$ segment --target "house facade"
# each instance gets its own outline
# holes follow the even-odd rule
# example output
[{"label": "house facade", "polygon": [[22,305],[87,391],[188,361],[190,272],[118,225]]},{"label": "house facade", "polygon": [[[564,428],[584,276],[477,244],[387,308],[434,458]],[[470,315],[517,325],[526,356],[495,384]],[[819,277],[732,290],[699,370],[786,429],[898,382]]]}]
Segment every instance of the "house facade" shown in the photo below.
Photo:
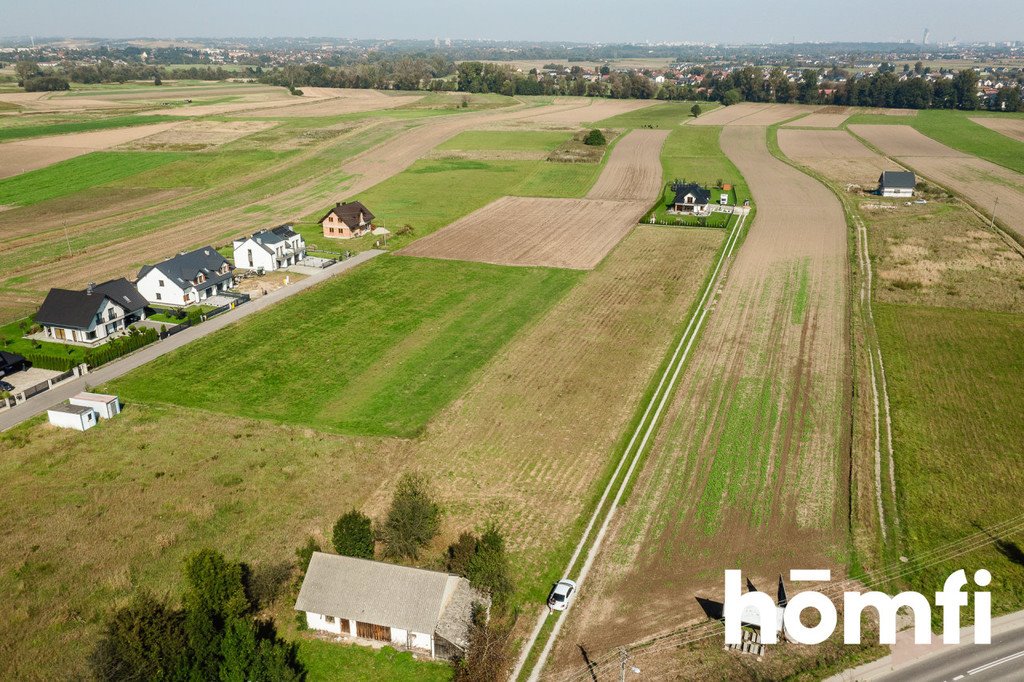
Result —
[{"label": "house facade", "polygon": [[905,171],[884,171],[879,177],[879,192],[882,196],[887,197],[905,198],[914,196],[914,192],[916,185],[916,177],[913,172]]},{"label": "house facade", "polygon": [[103,343],[135,322],[145,318],[145,300],[135,287],[124,278],[90,286],[82,291],[59,289],[51,289],[35,317],[36,323],[42,326],[47,340],[95,345]]},{"label": "house facade", "polygon": [[317,552],[312,557],[295,605],[296,610],[305,612],[308,628],[361,644],[383,642],[436,658],[452,658],[466,650],[474,603],[489,609],[489,598],[473,588],[465,578],[445,573]]},{"label": "house facade", "polygon": [[233,242],[234,267],[246,269],[261,269],[268,272],[294,265],[305,258],[306,247],[303,237],[293,230],[291,225],[282,225],[269,230],[262,230],[251,235]]},{"label": "house facade", "polygon": [[322,226],[324,238],[345,239],[362,236],[372,231],[374,227],[372,223],[375,217],[360,201],[343,203],[339,202],[324,215],[320,222]]},{"label": "house facade", "polygon": [[136,284],[138,291],[150,304],[172,306],[185,306],[198,303],[211,297],[229,290],[233,286],[232,265],[210,245],[190,252],[186,252],[151,266],[144,266],[139,272]]},{"label": "house facade", "polygon": [[674,214],[685,214],[706,215],[710,214],[710,207],[711,195],[710,191],[694,183],[681,183],[677,182],[673,184],[674,196],[672,203],[668,206],[668,212]]}]

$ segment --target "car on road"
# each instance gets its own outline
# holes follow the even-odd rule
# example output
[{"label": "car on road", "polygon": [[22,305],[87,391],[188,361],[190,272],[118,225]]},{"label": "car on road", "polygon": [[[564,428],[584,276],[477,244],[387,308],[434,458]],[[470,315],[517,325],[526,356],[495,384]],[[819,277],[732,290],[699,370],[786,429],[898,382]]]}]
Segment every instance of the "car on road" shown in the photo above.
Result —
[{"label": "car on road", "polygon": [[577,588],[577,584],[573,581],[566,578],[556,583],[551,592],[548,599],[548,605],[551,610],[558,611],[564,611],[567,607]]}]

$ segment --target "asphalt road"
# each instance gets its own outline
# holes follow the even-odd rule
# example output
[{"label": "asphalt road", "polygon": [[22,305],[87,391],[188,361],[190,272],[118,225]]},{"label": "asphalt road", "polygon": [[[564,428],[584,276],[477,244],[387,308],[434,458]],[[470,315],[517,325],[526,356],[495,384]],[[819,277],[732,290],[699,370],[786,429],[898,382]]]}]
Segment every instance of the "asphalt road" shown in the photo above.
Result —
[{"label": "asphalt road", "polygon": [[1015,629],[993,636],[991,645],[977,645],[970,642],[963,644],[945,653],[938,654],[894,672],[874,679],[886,682],[986,682],[1009,680],[1024,680],[1024,623]]},{"label": "asphalt road", "polygon": [[95,386],[107,382],[195,340],[219,330],[245,317],[263,310],[285,299],[295,295],[330,278],[347,271],[385,252],[380,250],[372,249],[354,256],[295,283],[277,290],[161,341],[146,346],[132,354],[102,366],[96,370],[76,379],[65,382],[18,405],[0,414],[0,431],[5,431],[43,412],[91,386]]}]

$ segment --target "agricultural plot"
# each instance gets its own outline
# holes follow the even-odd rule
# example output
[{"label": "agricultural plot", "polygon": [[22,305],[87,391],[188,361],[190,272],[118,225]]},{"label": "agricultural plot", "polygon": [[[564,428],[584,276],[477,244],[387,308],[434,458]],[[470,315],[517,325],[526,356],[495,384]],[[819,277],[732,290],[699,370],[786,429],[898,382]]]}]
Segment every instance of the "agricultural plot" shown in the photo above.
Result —
[{"label": "agricultural plot", "polygon": [[[335,116],[393,108],[409,104],[421,99],[423,95],[412,94],[404,95],[388,95],[375,90],[324,88],[303,88],[303,96],[295,98],[285,106],[277,106],[250,108],[244,111],[250,115],[273,118],[318,117]],[[305,101],[308,96],[315,98],[313,102]],[[242,110],[235,110],[233,115],[240,115]]]},{"label": "agricultural plot", "polygon": [[[532,324],[525,324],[513,341],[481,369],[471,388],[441,411],[419,439],[354,437],[195,410],[136,403],[120,417],[81,436],[33,422],[0,437],[3,473],[13,491],[0,502],[9,530],[0,541],[0,558],[13,569],[0,577],[4,605],[0,610],[0,650],[19,653],[0,659],[0,676],[11,678],[86,675],[86,661],[111,603],[121,603],[141,588],[162,593],[179,588],[181,558],[202,547],[216,547],[230,557],[265,565],[292,561],[298,540],[312,534],[325,541],[335,518],[354,506],[376,515],[386,506],[399,473],[412,468],[430,472],[446,510],[442,537],[429,551],[434,557],[463,530],[495,518],[507,531],[520,575],[537,576],[520,589],[543,592],[564,539],[581,512],[664,347],[675,332],[722,238],[719,232],[641,228]],[[333,319],[329,331],[334,357],[375,350],[364,332],[386,321],[398,308],[382,302],[383,316],[367,315],[368,306],[359,305],[361,319],[346,326]],[[464,272],[497,273],[501,280],[473,279],[489,306],[520,283],[527,270],[458,265]],[[385,416],[409,399],[383,376],[396,371],[393,363],[381,363],[377,387]],[[311,375],[295,376],[299,390],[281,401],[314,391],[326,374],[319,368]],[[301,342],[281,324],[267,327],[277,349]],[[332,490],[331,501],[310,506],[308,490]],[[436,290],[451,285],[451,276],[438,278]],[[425,261],[429,267],[451,268],[455,265]],[[249,334],[238,332],[244,346],[253,342]],[[392,282],[403,292],[410,279]],[[351,337],[337,344],[339,330]],[[411,268],[413,259],[393,259]],[[528,306],[538,306],[534,291]],[[552,485],[562,492],[552,500]],[[290,602],[278,610],[290,614]]]},{"label": "agricultural plot", "polygon": [[[994,575],[990,589],[995,613],[1013,611],[1024,605],[1024,566],[1020,560],[1022,544],[1019,523],[1007,525],[1007,520],[1020,517],[1019,486],[1024,433],[1019,415],[1024,406],[1024,370],[1019,349],[1024,341],[1024,315],[914,306],[877,305],[876,313],[879,335],[886,358],[893,414],[893,433],[900,516],[905,529],[900,538],[913,570],[902,589],[935,592],[952,571],[986,568]],[[975,534],[992,541],[967,553],[941,551]],[[935,561],[918,562],[917,557],[929,552],[940,552]]]},{"label": "agricultural plot", "polygon": [[687,122],[691,125],[704,126],[736,125],[749,126],[765,126],[774,124],[799,115],[815,111],[817,107],[806,105],[784,104],[752,103],[743,102],[738,104],[726,107],[722,107]]},{"label": "agricultural plot", "polygon": [[790,130],[783,127],[778,130],[778,143],[783,153],[790,158],[844,185],[857,185],[863,188],[874,188],[882,171],[887,170],[903,170],[902,167],[870,149],[843,130],[830,131]]},{"label": "agricultural plot", "polygon": [[984,117],[975,117],[968,120],[1020,142],[1024,142],[1024,118]]},{"label": "agricultural plot", "polygon": [[[417,259],[383,258],[324,284],[301,297],[285,302],[245,323],[225,329],[150,364],[115,383],[114,389],[128,400],[179,405],[247,417],[253,405],[259,405],[262,419],[343,433],[411,436],[419,433],[434,413],[465,388],[471,377],[507,340],[559,298],[577,278],[573,273],[555,270],[515,269]],[[209,376],[213,367],[221,378]],[[256,369],[251,358],[261,358]]]},{"label": "agricultural plot", "polygon": [[28,141],[8,142],[0,145],[0,179],[24,173],[96,151],[111,149],[128,142],[167,131],[173,128],[178,123],[157,123],[149,126],[138,126],[99,131],[76,133],[47,137],[37,137]]},{"label": "agricultural plot", "polygon": [[851,130],[881,150],[927,178],[963,196],[980,210],[987,212],[992,211],[998,199],[997,219],[1020,237],[1024,239],[1024,175],[950,148],[926,136],[909,126],[851,125]]},{"label": "agricultural plot", "polygon": [[506,196],[438,231],[414,242],[400,251],[402,255],[484,262],[508,265],[532,265],[562,268],[591,269],[621,240],[636,223],[644,209],[634,202],[605,200],[510,197]]},{"label": "agricultural plot", "polygon": [[139,138],[120,145],[120,149],[152,151],[195,151],[211,149],[274,126],[273,122],[255,121],[225,121],[197,120],[181,122],[169,129]]},{"label": "agricultural plot", "polygon": [[503,198],[402,250],[402,254],[515,265],[537,265],[586,269],[594,267],[636,223],[646,210],[662,183],[658,153],[667,133],[661,131],[632,131],[616,145],[603,171],[586,198],[582,200]]},{"label": "agricultural plot", "polygon": [[[676,102],[662,102],[657,104],[621,114],[596,122],[596,126],[602,128],[659,128],[672,130],[692,117],[691,109],[695,102],[689,101],[678,101]],[[697,102],[705,114],[719,107],[715,102]]]},{"label": "agricultural plot", "polygon": [[655,102],[648,100],[637,100],[593,98],[573,98],[565,97],[559,99],[556,103],[557,108],[538,112],[528,117],[530,124],[551,125],[567,125],[576,126],[603,120],[622,114],[653,106]]},{"label": "agricultural plot", "polygon": [[822,109],[793,121],[783,124],[783,127],[826,128],[839,128],[855,110],[850,107],[824,107]]},{"label": "agricultural plot", "polygon": [[693,597],[721,598],[722,569],[739,567],[758,585],[767,586],[791,567],[828,566],[841,573],[847,509],[842,417],[847,390],[846,291],[846,226],[839,202],[825,187],[769,155],[763,127],[737,126],[723,129],[721,147],[744,175],[759,209],[748,235],[728,271],[707,326],[687,366],[626,507],[614,521],[612,533],[561,644],[561,665],[578,663],[576,643],[599,652],[705,617]]}]

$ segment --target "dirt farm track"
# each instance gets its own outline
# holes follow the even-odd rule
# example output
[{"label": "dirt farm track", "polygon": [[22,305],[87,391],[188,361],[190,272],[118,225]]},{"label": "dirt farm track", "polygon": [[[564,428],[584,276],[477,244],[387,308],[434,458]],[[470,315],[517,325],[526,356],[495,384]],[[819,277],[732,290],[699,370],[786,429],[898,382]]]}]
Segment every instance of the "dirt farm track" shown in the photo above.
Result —
[{"label": "dirt farm track", "polygon": [[763,126],[724,127],[720,145],[746,178],[757,206],[756,217],[722,284],[707,327],[685,371],[657,439],[623,513],[616,518],[601,557],[559,642],[549,675],[582,665],[578,645],[594,655],[703,618],[694,597],[721,598],[721,569],[740,566],[759,585],[770,585],[774,577],[794,566],[834,566],[832,550],[843,543],[846,508],[841,411],[847,391],[846,294],[846,225],[841,207],[829,189],[770,155]]},{"label": "dirt farm track", "polygon": [[475,261],[511,265],[528,265],[588,269],[595,267],[637,222],[648,209],[661,187],[660,151],[668,131],[635,130],[618,142],[596,183],[585,199],[558,199],[503,197],[446,227],[415,242],[399,252],[404,255]]}]

